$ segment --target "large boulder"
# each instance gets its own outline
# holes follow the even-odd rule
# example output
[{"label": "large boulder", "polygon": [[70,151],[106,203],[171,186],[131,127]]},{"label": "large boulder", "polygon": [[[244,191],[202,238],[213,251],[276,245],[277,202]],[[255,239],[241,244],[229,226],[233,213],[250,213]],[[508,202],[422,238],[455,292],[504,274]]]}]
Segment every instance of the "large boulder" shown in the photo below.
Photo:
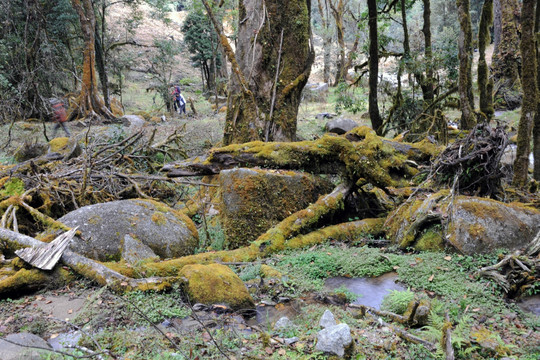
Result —
[{"label": "large boulder", "polygon": [[326,83],[309,83],[304,86],[302,97],[304,101],[319,102],[323,102],[327,99],[329,91],[329,85]]},{"label": "large boulder", "polygon": [[234,310],[243,309],[253,309],[255,305],[253,300],[242,280],[227,266],[219,264],[211,264],[207,265],[195,264],[184,266],[180,271],[179,276],[185,280],[185,291],[189,295],[190,301],[209,305],[216,304],[224,304]]},{"label": "large boulder", "polygon": [[346,133],[359,126],[359,124],[354,121],[355,120],[344,118],[338,118],[330,121],[325,125],[325,130],[328,132],[335,133],[339,135],[345,134]]},{"label": "large boulder", "polygon": [[[47,342],[36,335],[29,333],[17,333],[8,335],[4,338],[7,340],[0,339],[0,360],[36,360],[43,359],[45,355],[51,353],[52,347]],[[40,350],[37,348],[42,348],[45,350]]]},{"label": "large boulder", "polygon": [[220,172],[220,184],[222,192],[221,216],[227,243],[230,248],[236,248],[246,245],[270,228],[291,214],[304,208],[317,200],[319,196],[330,192],[333,187],[330,182],[309,174],[299,172],[270,170],[259,170],[243,168],[225,170]]},{"label": "large boulder", "polygon": [[504,203],[490,199],[470,196],[457,196],[453,199],[446,190],[423,197],[419,197],[399,207],[390,214],[386,223],[389,238],[403,248],[413,246],[420,250],[437,250],[449,245],[464,254],[487,253],[500,248],[515,250],[525,248],[540,230],[540,211],[534,208],[528,207],[518,203]]},{"label": "large boulder", "polygon": [[[153,257],[148,248],[160,258],[174,258],[192,254],[198,243],[198,232],[193,222],[185,215],[161,203],[149,200],[130,199],[92,205],[83,207],[65,215],[59,221],[70,227],[78,226],[82,233],[82,237],[75,237],[71,245],[72,250],[90,258],[102,261],[122,259],[123,252],[129,252],[129,259]],[[132,246],[131,242],[139,242],[146,246]],[[130,244],[125,244],[126,235],[129,235]],[[142,249],[144,254],[137,255],[137,249]]]}]

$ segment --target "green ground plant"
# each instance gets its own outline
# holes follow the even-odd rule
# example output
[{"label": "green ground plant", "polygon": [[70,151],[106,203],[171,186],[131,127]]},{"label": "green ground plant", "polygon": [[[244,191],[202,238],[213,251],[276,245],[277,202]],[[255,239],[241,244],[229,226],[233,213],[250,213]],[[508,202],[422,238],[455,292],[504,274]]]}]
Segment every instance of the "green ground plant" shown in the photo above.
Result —
[{"label": "green ground plant", "polygon": [[404,314],[409,304],[415,297],[415,293],[408,289],[404,291],[392,290],[385,296],[381,305],[381,309],[399,314]]}]

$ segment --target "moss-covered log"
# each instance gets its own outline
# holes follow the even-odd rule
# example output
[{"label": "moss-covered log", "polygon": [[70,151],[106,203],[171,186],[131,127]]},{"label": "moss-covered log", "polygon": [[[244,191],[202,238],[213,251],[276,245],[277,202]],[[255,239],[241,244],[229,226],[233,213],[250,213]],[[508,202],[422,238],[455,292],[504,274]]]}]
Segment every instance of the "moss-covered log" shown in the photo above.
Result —
[{"label": "moss-covered log", "polygon": [[378,137],[372,129],[365,127],[358,127],[343,136],[326,135],[316,141],[273,143],[253,142],[228,146],[211,150],[208,155],[166,165],[163,169],[169,177],[217,174],[223,169],[234,167],[247,167],[258,166],[268,168],[292,169],[318,173],[341,174],[348,181],[359,186],[369,183],[381,188],[406,186],[417,171],[414,163],[426,163],[440,151],[438,147],[426,141],[415,144],[392,141]]},{"label": "moss-covered log", "polygon": [[[103,286],[108,285],[113,289],[119,291],[133,290],[137,289],[144,290],[163,290],[169,288],[177,279],[152,278],[134,279],[119,273],[98,262],[94,261],[69,250],[66,250],[61,257],[61,262],[69,267],[77,273]],[[0,244],[2,249],[6,249],[13,251],[22,248],[36,246],[41,246],[43,243],[31,237],[8,230],[0,228]],[[0,293],[10,291],[13,286],[20,287],[23,282],[25,287],[31,282],[37,282],[45,284],[44,277],[33,272],[28,274],[35,280],[26,280],[19,274],[15,274],[11,282],[7,280],[1,284],[6,285],[5,289],[0,289]]]}]

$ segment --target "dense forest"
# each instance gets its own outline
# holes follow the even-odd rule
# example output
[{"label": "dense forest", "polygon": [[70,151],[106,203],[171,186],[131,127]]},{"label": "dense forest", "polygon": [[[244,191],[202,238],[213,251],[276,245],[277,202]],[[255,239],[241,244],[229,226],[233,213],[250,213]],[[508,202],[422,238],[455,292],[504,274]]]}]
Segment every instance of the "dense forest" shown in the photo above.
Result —
[{"label": "dense forest", "polygon": [[0,359],[431,359],[539,359],[540,350],[540,7],[537,0],[57,0],[0,0],[0,201]]}]

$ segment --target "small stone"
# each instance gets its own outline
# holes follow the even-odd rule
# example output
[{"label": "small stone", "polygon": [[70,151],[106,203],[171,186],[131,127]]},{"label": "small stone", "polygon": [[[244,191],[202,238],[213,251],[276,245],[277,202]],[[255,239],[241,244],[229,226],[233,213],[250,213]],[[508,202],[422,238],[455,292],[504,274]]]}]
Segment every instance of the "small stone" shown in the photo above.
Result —
[{"label": "small stone", "polygon": [[336,355],[342,357],[348,349],[352,344],[352,339],[350,329],[350,327],[346,324],[343,323],[338,325],[326,328],[320,331],[317,336],[317,344],[314,350]]},{"label": "small stone", "polygon": [[266,306],[275,306],[276,304],[275,302],[267,300],[263,300],[262,302],[261,300],[261,304],[262,304]]},{"label": "small stone", "polygon": [[286,338],[284,339],[284,343],[289,346],[299,341],[299,338],[297,337],[294,337],[290,338]]},{"label": "small stone", "polygon": [[328,310],[325,310],[325,311],[321,318],[319,322],[319,326],[323,327],[321,328],[326,328],[334,326],[337,324],[334,316],[333,313]]},{"label": "small stone", "polygon": [[196,311],[203,311],[207,309],[208,307],[207,305],[199,303],[197,303],[193,305],[193,310]]}]

